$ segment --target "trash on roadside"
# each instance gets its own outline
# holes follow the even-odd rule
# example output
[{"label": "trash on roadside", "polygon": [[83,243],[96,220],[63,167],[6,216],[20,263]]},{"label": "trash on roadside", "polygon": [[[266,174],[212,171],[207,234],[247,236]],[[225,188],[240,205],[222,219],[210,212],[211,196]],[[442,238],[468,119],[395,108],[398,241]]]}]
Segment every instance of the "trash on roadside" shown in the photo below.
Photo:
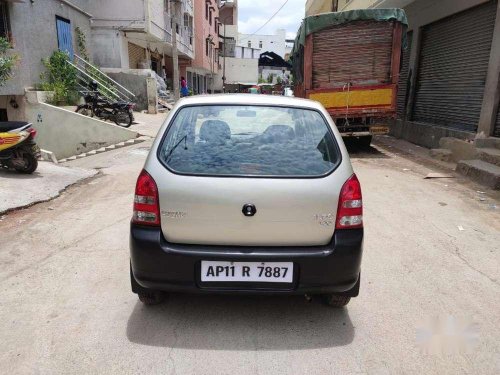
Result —
[{"label": "trash on roadside", "polygon": [[497,205],[495,204],[490,204],[489,207],[491,209],[497,209]]},{"label": "trash on roadside", "polygon": [[479,201],[486,201],[486,198],[482,197],[479,197]]},{"label": "trash on roadside", "polygon": [[52,207],[48,207],[48,210],[54,210],[54,208]]},{"label": "trash on roadside", "polygon": [[411,170],[407,168],[403,168],[403,171],[409,171]]},{"label": "trash on roadside", "polygon": [[442,178],[454,178],[454,176],[450,174],[440,173],[429,173],[423,178],[425,179]]},{"label": "trash on roadside", "polygon": [[460,231],[464,231],[465,229],[464,230],[463,226],[458,226],[458,230]]},{"label": "trash on roadside", "polygon": [[486,194],[484,193],[486,192],[482,191],[477,190],[477,193],[482,194]]}]

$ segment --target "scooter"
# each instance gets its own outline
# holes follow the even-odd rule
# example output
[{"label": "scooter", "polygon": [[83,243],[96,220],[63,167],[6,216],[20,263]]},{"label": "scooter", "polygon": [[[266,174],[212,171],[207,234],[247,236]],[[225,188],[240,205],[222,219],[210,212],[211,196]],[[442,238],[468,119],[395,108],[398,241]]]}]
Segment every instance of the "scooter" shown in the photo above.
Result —
[{"label": "scooter", "polygon": [[40,149],[34,140],[36,132],[31,123],[23,122],[0,122],[0,167],[15,170],[22,173],[29,174],[33,173],[38,168],[38,160],[40,157]]}]

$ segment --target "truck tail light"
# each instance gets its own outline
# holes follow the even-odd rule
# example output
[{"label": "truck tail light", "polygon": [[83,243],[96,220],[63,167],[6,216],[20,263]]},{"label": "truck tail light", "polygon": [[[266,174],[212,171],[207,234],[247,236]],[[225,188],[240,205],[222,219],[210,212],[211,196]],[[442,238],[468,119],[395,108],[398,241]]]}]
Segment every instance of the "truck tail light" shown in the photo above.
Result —
[{"label": "truck tail light", "polygon": [[134,199],[133,214],[132,222],[137,224],[153,226],[160,226],[160,212],[157,186],[153,178],[143,169],[137,180]]},{"label": "truck tail light", "polygon": [[361,186],[357,177],[354,173],[344,184],[341,190],[339,199],[336,223],[336,229],[342,229],[363,228],[363,215]]}]

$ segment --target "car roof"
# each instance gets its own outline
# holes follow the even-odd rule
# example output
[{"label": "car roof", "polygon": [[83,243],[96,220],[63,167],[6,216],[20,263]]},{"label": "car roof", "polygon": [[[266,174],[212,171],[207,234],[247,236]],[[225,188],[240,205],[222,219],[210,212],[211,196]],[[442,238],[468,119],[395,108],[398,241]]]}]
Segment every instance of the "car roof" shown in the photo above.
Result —
[{"label": "car roof", "polygon": [[311,100],[299,98],[271,95],[242,94],[236,93],[233,94],[197,95],[183,98],[178,102],[178,106],[195,105],[224,104],[253,105],[267,105],[284,106],[317,109],[324,109],[318,102]]}]

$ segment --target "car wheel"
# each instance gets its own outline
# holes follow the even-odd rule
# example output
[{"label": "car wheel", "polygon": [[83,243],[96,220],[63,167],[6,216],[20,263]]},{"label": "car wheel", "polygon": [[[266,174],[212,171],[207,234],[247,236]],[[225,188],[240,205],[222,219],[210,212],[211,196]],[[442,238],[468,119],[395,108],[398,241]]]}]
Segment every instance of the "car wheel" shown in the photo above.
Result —
[{"label": "car wheel", "polygon": [[324,294],[326,295],[322,295],[323,302],[327,305],[332,307],[339,308],[346,306],[349,302],[351,298],[352,297],[339,295],[331,294]]},{"label": "car wheel", "polygon": [[165,294],[161,292],[144,292],[146,293],[140,292],[142,293],[138,293],[139,300],[144,304],[147,305],[157,305],[162,303],[165,299]]}]

